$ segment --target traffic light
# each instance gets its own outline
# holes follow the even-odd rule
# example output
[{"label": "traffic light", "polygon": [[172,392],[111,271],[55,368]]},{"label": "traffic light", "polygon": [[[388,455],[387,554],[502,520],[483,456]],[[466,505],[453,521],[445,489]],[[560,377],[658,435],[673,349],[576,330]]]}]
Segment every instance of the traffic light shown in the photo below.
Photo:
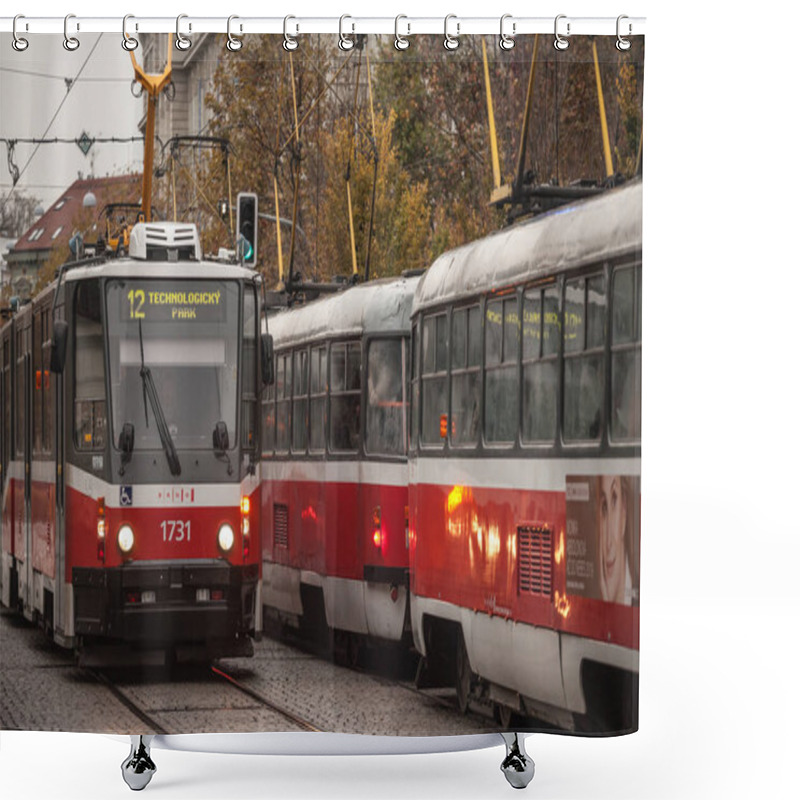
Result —
[{"label": "traffic light", "polygon": [[237,196],[237,252],[242,263],[246,265],[255,265],[257,261],[258,215],[258,196],[254,193],[240,192]]}]

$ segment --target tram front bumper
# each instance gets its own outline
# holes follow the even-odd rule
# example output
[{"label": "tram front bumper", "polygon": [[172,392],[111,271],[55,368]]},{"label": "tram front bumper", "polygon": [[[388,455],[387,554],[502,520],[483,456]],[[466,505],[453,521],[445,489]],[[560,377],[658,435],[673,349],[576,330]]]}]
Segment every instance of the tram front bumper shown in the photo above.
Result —
[{"label": "tram front bumper", "polygon": [[210,644],[254,635],[258,565],[234,566],[223,563],[176,564],[161,562],[129,564],[113,568],[74,568],[72,577],[75,606],[75,634],[87,638],[101,638],[145,646],[163,647],[179,644]]}]

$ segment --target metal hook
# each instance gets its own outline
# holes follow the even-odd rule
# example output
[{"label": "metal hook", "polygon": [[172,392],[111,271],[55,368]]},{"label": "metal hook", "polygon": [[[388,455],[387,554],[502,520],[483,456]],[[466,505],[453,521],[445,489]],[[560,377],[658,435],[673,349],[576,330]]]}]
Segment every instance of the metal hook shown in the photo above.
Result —
[{"label": "metal hook", "polygon": [[[123,35],[122,46],[126,51],[134,51],[139,45],[138,39],[129,35],[126,30],[127,22],[128,19],[134,18],[133,14],[128,14],[123,17],[122,30]],[[138,30],[138,23],[135,28]]]},{"label": "metal hook", "polygon": [[[341,50],[348,51],[354,47],[354,41],[346,36],[343,31],[344,20],[353,18],[349,15],[345,14],[340,17],[339,24],[339,41],[338,45]],[[350,27],[354,29],[354,26]]]},{"label": "metal hook", "polygon": [[[188,18],[188,14],[180,14],[176,19],[176,32],[175,47],[182,51],[188,50],[192,45],[192,41],[181,33],[180,28],[181,19]],[[191,32],[191,22],[189,25],[189,29]]]},{"label": "metal hook", "polygon": [[[625,15],[620,15],[617,19],[617,27],[616,25],[617,37],[616,48],[620,51],[628,51],[631,47],[631,42],[627,39],[622,37],[620,30],[621,28],[621,21],[625,19],[630,19]],[[628,23],[628,35],[631,35],[632,31],[632,27],[631,23]]]},{"label": "metal hook", "polygon": [[[555,17],[554,30],[555,37],[554,44],[555,49],[559,51],[566,50],[569,46],[569,41],[558,33],[558,24],[560,19],[567,19],[566,15],[560,14]],[[567,31],[566,35],[570,36],[570,23],[567,21]]]},{"label": "metal hook", "polygon": [[456,21],[456,33],[453,37],[448,31],[448,24],[450,19],[457,18],[457,15],[453,14],[449,14],[445,17],[444,24],[444,35],[445,37],[443,43],[446,50],[453,51],[458,48],[459,44],[458,37],[460,33],[460,22]]},{"label": "metal hook", "polygon": [[[75,18],[75,14],[66,14],[64,21],[64,36],[63,47],[70,52],[77,50],[80,45],[80,41],[75,37],[69,36],[68,31],[68,22],[70,18]],[[76,23],[76,30],[79,30],[79,23]]]},{"label": "metal hook", "polygon": [[[12,46],[18,53],[26,50],[29,45],[28,40],[18,35],[17,30],[17,23],[19,19],[25,19],[24,15],[19,14],[13,18],[12,31]],[[27,22],[26,24],[26,31],[27,29]]]},{"label": "metal hook", "polygon": [[[399,51],[407,50],[410,44],[407,38],[399,33],[399,21],[402,19],[407,19],[407,15],[398,15],[395,20],[395,39],[394,46]],[[410,35],[410,26],[407,22],[407,35]]]},{"label": "metal hook", "polygon": [[298,48],[298,43],[297,39],[289,35],[287,28],[288,21],[296,19],[294,16],[288,15],[284,18],[283,32],[284,38],[283,46],[286,51],[293,51]]},{"label": "metal hook", "polygon": [[[239,38],[234,36],[231,31],[231,22],[239,17],[235,15],[231,15],[228,19],[227,26],[227,35],[228,39],[226,45],[227,49],[232,52],[238,52],[243,46],[243,41]],[[240,34],[242,30],[242,26],[240,24]]]},{"label": "metal hook", "polygon": [[516,23],[512,21],[512,32],[510,36],[504,32],[504,23],[506,19],[512,18],[512,14],[504,14],[500,20],[500,38],[499,45],[502,50],[507,51],[513,48],[515,44],[514,36],[516,32]]}]

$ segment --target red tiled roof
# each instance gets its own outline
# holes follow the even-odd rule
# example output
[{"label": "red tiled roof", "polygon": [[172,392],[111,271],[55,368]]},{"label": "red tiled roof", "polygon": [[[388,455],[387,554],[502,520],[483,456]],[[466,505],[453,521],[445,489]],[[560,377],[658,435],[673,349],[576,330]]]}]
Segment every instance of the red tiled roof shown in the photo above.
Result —
[{"label": "red tiled roof", "polygon": [[86,193],[90,191],[95,195],[97,202],[94,215],[98,215],[106,203],[112,200],[123,202],[139,202],[141,195],[141,174],[129,174],[102,178],[92,178],[76,180],[41,217],[37,219],[15,244],[13,251],[18,252],[49,250],[61,242],[67,242],[74,232],[74,222],[83,209],[83,199]]}]

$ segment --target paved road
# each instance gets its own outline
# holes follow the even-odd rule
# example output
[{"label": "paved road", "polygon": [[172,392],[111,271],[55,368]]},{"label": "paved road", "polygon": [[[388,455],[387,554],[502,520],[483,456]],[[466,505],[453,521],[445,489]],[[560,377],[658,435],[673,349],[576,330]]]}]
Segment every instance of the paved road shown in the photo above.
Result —
[{"label": "paved road", "polygon": [[[107,672],[122,699],[88,673],[74,666],[71,655],[48,643],[43,634],[4,610],[0,614],[0,727],[7,729],[121,733],[142,732],[143,724],[129,706],[140,709],[167,732],[291,731],[302,729],[295,723],[205,669],[184,669],[169,678],[163,673]],[[460,716],[452,704],[452,692],[444,690],[416,692],[411,681],[358,672],[331,663],[284,643],[265,638],[257,644],[254,658],[221,660],[219,667],[242,684],[323,731],[381,735],[454,735],[498,730],[491,719],[477,715]]]}]

